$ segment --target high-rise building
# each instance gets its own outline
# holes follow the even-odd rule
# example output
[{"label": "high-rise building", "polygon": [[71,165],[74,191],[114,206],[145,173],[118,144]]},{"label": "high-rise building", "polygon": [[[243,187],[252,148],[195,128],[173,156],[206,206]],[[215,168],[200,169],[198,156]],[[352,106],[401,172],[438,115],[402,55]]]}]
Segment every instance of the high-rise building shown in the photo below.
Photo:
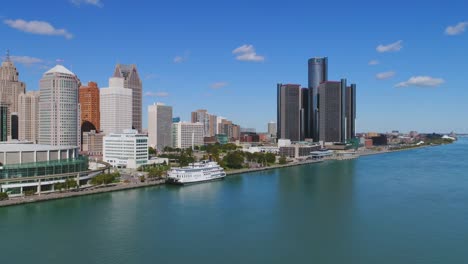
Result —
[{"label": "high-rise building", "polygon": [[309,97],[309,91],[311,91],[307,88],[302,88],[301,91],[301,99],[302,97],[301,106],[302,111],[301,120],[301,133],[303,138],[311,138],[309,123],[309,118],[310,114],[309,103],[310,98]]},{"label": "high-rise building", "polygon": [[167,106],[161,103],[156,103],[148,106],[148,128],[149,146],[161,150],[167,147],[172,146],[172,121],[173,111],[171,106]]},{"label": "high-rise building", "polygon": [[34,143],[37,143],[39,135],[39,105],[40,91],[28,91],[30,92],[20,94],[18,100],[18,106],[19,110],[18,114],[19,120],[19,141],[30,141]]},{"label": "high-rise building", "polygon": [[57,65],[45,73],[40,81],[39,117],[39,144],[59,146],[78,146],[79,142],[78,133],[79,129],[78,102],[78,94],[79,80],[76,75],[61,65]]},{"label": "high-rise building", "polygon": [[339,142],[344,143],[355,136],[355,102],[356,86],[352,85],[348,87],[346,85],[346,79],[343,79],[338,82],[328,81],[319,85],[319,92],[320,104],[319,109],[320,131],[320,140],[326,142]]},{"label": "high-rise building", "polygon": [[6,104],[0,103],[0,142],[3,142],[8,140],[8,124],[9,120],[8,115],[8,107]]},{"label": "high-rise building", "polygon": [[204,144],[204,124],[200,123],[177,122],[172,124],[172,133],[173,147],[183,149],[190,148],[196,146],[200,146]]},{"label": "high-rise building", "polygon": [[277,135],[278,139],[289,139],[292,141],[298,141],[302,140],[301,127],[301,121],[302,117],[300,113],[304,111],[301,107],[302,103],[301,92],[301,86],[296,84],[277,84]]},{"label": "high-rise building", "polygon": [[8,112],[7,115],[6,127],[7,139],[11,139],[11,114],[17,112],[18,112],[18,98],[19,94],[24,93],[26,88],[26,84],[18,80],[19,74],[14,64],[11,60],[8,51],[5,59],[2,63],[0,69],[0,103],[7,107]]},{"label": "high-rise building", "polygon": [[268,123],[268,134],[270,138],[276,138],[277,136],[277,123],[272,121]]},{"label": "high-rise building", "polygon": [[356,120],[356,84],[352,84],[346,88],[346,136],[348,140],[356,137],[355,118]]},{"label": "high-rise building", "polygon": [[124,78],[116,77],[111,77],[109,80],[109,87],[100,89],[100,127],[103,133],[107,134],[114,133],[123,133],[124,130],[132,129],[132,90],[124,88]]},{"label": "high-rise building", "polygon": [[215,115],[209,114],[207,110],[203,109],[199,109],[191,113],[191,122],[194,123],[202,123],[204,126],[204,137],[212,137],[216,135],[217,127],[217,116]]},{"label": "high-rise building", "polygon": [[142,130],[142,82],[139,76],[136,65],[132,64],[132,65],[117,64],[115,70],[113,77],[117,77],[124,78],[124,88],[129,88],[132,92],[132,127],[137,130],[141,132]]},{"label": "high-rise building", "polygon": [[81,115],[80,120],[81,128],[82,132],[88,132],[92,130],[100,131],[100,92],[97,83],[93,82],[88,82],[88,86],[81,86],[79,90],[79,99]]},{"label": "high-rise building", "polygon": [[18,113],[11,113],[11,139],[14,140],[18,140],[19,138],[19,130],[18,132],[19,126],[19,122]]},{"label": "high-rise building", "polygon": [[320,132],[319,125],[319,116],[318,112],[319,110],[318,87],[322,82],[328,81],[328,60],[327,56],[322,58],[313,58],[309,59],[308,64],[308,89],[309,87],[308,96],[309,94],[308,106],[309,110],[305,109],[308,113],[307,118],[309,119],[305,121],[307,127],[309,128],[305,131],[309,131],[308,135],[305,135],[306,138],[311,138],[315,141],[318,141]]}]

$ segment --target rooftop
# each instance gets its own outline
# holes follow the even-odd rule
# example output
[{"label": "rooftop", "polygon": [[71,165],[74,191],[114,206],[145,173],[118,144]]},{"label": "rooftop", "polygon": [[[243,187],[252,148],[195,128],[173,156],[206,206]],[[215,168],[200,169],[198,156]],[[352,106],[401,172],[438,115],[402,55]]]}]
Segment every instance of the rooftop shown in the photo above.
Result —
[{"label": "rooftop", "polygon": [[75,146],[56,146],[46,145],[34,144],[22,142],[15,142],[13,143],[10,142],[6,143],[0,143],[0,152],[18,152],[23,151],[27,152],[38,151],[46,151],[51,150],[49,151],[60,150],[64,150],[78,148]]},{"label": "rooftop", "polygon": [[61,65],[57,65],[51,69],[44,74],[55,73],[60,73],[67,74],[75,76],[75,74],[63,66]]}]

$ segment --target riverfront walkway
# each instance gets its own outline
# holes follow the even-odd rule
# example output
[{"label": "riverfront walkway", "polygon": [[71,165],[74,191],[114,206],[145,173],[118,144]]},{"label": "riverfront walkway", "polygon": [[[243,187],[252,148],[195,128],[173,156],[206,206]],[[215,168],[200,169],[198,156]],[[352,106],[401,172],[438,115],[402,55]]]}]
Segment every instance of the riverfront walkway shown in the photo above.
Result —
[{"label": "riverfront walkway", "polygon": [[130,183],[110,184],[106,186],[95,186],[84,189],[75,190],[71,191],[58,192],[46,194],[37,195],[12,198],[8,200],[0,201],[0,207],[10,206],[36,202],[47,201],[66,198],[81,196],[97,194],[102,193],[133,189],[154,186],[160,185],[165,183],[165,180],[158,180],[154,181],[139,183]]}]

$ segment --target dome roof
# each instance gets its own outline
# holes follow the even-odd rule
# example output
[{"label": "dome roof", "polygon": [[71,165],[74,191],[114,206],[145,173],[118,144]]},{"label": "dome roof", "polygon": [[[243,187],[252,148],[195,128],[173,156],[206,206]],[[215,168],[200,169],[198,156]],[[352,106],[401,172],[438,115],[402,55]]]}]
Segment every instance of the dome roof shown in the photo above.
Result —
[{"label": "dome roof", "polygon": [[75,76],[75,74],[63,66],[61,65],[57,65],[51,69],[44,74],[55,73],[60,73],[67,74]]}]

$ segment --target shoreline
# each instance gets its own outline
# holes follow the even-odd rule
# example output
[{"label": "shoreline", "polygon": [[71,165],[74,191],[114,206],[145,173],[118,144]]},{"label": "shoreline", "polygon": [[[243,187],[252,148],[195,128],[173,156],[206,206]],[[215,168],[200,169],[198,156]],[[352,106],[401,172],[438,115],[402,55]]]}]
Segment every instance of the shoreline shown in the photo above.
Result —
[{"label": "shoreline", "polygon": [[[0,208],[18,205],[40,202],[50,201],[91,195],[135,189],[158,186],[165,184],[165,180],[160,180],[158,181],[154,181],[135,184],[125,184],[123,183],[105,187],[94,187],[94,188],[77,191],[70,191],[38,195],[21,197],[22,198],[13,198],[6,200],[0,202]],[[277,164],[271,166],[256,168],[246,168],[235,170],[226,171],[226,177],[229,177],[238,175],[277,169],[299,166],[320,163],[328,161],[343,161],[336,158],[327,158],[320,160],[312,160],[290,163],[281,165]],[[387,154],[397,152],[413,150],[429,147],[442,146],[440,145],[424,145],[426,146],[421,146],[403,149],[357,153],[355,159],[362,157],[374,155]]]}]

